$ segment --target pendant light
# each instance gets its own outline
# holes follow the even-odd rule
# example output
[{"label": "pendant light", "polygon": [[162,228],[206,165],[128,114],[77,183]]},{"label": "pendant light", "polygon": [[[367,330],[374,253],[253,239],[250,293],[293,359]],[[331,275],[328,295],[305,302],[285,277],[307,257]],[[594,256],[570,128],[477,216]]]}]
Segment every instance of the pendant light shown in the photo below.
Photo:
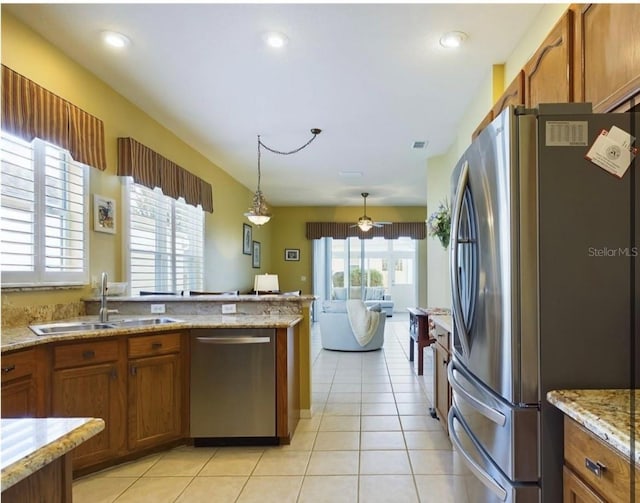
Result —
[{"label": "pendant light", "polygon": [[265,224],[270,220],[271,216],[266,200],[260,188],[261,176],[261,146],[273,153],[281,155],[289,155],[298,152],[306,147],[315,139],[317,135],[321,133],[321,129],[314,128],[310,130],[312,134],[312,138],[299,148],[286,152],[276,150],[269,147],[262,142],[259,135],[257,136],[258,146],[257,168],[258,174],[257,189],[253,197],[251,206],[248,211],[244,214],[250,222],[258,226]]}]

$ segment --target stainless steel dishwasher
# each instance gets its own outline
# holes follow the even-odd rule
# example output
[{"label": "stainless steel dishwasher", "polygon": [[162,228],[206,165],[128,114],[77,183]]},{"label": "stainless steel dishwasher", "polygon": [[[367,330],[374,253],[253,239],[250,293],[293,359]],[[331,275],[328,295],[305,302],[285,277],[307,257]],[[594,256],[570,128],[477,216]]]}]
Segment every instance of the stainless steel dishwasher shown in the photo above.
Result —
[{"label": "stainless steel dishwasher", "polygon": [[275,329],[193,329],[191,343],[190,435],[196,446],[210,445],[263,444],[277,443],[276,430],[276,400]]}]

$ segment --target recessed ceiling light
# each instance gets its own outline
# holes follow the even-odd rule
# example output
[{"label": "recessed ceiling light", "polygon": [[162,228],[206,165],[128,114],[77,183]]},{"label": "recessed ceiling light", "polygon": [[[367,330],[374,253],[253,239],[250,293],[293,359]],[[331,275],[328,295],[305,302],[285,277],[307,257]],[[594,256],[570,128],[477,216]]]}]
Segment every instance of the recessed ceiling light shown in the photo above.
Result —
[{"label": "recessed ceiling light", "polygon": [[440,38],[440,46],[447,48],[455,48],[460,47],[467,38],[467,34],[463,32],[457,31],[453,31],[445,34]]},{"label": "recessed ceiling light", "polygon": [[274,48],[281,48],[285,46],[288,42],[288,38],[284,34],[277,32],[268,32],[264,34],[263,38],[266,44]]},{"label": "recessed ceiling light", "polygon": [[119,49],[126,47],[130,44],[130,39],[126,36],[120,33],[112,31],[102,31],[102,38],[105,43],[111,47]]}]

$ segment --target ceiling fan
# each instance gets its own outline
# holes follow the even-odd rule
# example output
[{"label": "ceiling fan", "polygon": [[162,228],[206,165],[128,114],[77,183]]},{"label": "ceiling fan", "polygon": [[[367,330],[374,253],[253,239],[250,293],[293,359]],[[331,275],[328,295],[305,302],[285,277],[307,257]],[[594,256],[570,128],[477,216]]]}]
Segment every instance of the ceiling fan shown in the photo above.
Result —
[{"label": "ceiling fan", "polygon": [[359,218],[357,224],[352,225],[351,227],[359,227],[361,231],[365,232],[369,231],[373,227],[381,227],[384,225],[390,225],[392,222],[374,222],[366,213],[366,199],[370,194],[366,192],[360,193],[364,199],[364,215]]}]

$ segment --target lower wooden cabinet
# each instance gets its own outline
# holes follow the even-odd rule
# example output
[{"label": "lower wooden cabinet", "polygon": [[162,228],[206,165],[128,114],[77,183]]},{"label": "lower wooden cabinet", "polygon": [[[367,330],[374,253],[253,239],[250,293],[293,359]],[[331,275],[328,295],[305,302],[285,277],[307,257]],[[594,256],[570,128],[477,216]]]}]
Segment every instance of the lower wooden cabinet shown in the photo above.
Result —
[{"label": "lower wooden cabinet", "polygon": [[436,341],[432,346],[434,349],[433,375],[434,381],[434,405],[436,413],[444,430],[448,433],[448,413],[452,403],[452,394],[447,375],[447,367],[450,360],[450,354],[449,350],[450,344],[450,334],[447,329],[441,326],[437,323],[432,323],[432,333],[435,337]]},{"label": "lower wooden cabinet", "polygon": [[124,454],[126,441],[126,385],[124,359],[125,342],[115,338],[107,341],[93,341],[56,345],[53,349],[52,416],[63,417],[96,417],[104,419],[106,427],[103,431],[73,450],[73,469],[77,470]]},{"label": "lower wooden cabinet", "polygon": [[563,503],[606,503],[594,492],[571,470],[565,466],[563,469]]},{"label": "lower wooden cabinet", "polygon": [[[628,503],[640,501],[640,487],[637,482],[640,478],[640,468],[631,466],[628,459],[571,418],[564,416],[564,465],[563,482],[564,486],[563,497],[564,503],[590,503],[594,502],[607,503]],[[632,495],[632,487],[636,489]],[[631,483],[634,478],[635,484]]]},{"label": "lower wooden cabinet", "polygon": [[1,372],[1,408],[2,418],[34,417],[38,415],[38,394],[36,372],[37,366],[35,349],[29,349],[2,355]]},{"label": "lower wooden cabinet", "polygon": [[[135,450],[150,447],[183,437],[183,425],[182,416],[184,408],[182,387],[184,382],[182,374],[181,334],[166,334],[132,338],[129,341],[128,412],[128,449]],[[131,359],[131,355],[140,357]]]}]

